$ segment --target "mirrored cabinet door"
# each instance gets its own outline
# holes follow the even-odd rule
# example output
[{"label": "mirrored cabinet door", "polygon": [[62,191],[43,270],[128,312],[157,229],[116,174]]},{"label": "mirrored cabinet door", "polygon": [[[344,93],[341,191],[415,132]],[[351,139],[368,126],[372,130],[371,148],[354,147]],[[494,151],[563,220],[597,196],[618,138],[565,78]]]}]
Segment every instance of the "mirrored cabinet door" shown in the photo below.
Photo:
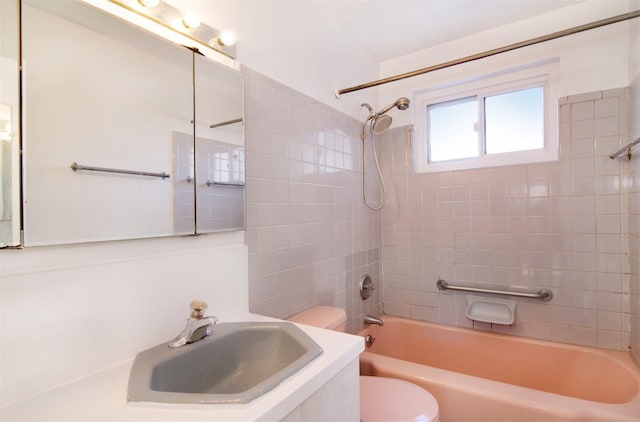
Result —
[{"label": "mirrored cabinet door", "polygon": [[243,79],[240,73],[222,66],[199,55],[195,56],[195,128],[196,140],[195,144],[196,170],[196,233],[203,233],[245,229],[245,164],[243,106]]},{"label": "mirrored cabinet door", "polygon": [[193,183],[186,181],[194,176],[192,51],[159,38],[74,1],[62,0],[29,1],[23,5],[24,109],[25,122],[24,217],[25,246],[153,237],[194,233]]},{"label": "mirrored cabinet door", "polygon": [[0,149],[0,248],[20,245],[20,167],[19,163],[20,137],[19,112],[20,108],[19,97],[19,77],[18,66],[19,54],[18,5],[15,0],[1,0],[0,5]]},{"label": "mirrored cabinet door", "polygon": [[[12,180],[16,193],[22,186],[23,246],[32,246],[170,236],[244,229],[244,161],[243,78],[241,73],[213,61],[191,50],[165,40],[75,0],[24,0],[22,7],[22,38],[23,164],[21,186],[19,176]],[[11,173],[3,167],[3,200],[9,190],[4,187]],[[9,168],[19,169],[20,157],[11,157]],[[3,102],[11,100],[5,93],[3,78]],[[2,2],[4,20],[5,6],[13,2]],[[13,202],[19,213],[20,200]]]}]

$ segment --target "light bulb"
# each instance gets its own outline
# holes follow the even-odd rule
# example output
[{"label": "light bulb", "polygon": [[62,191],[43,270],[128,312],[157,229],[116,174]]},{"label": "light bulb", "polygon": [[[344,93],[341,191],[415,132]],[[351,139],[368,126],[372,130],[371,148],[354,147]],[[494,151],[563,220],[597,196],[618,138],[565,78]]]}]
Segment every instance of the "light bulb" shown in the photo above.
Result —
[{"label": "light bulb", "polygon": [[220,35],[219,39],[219,43],[224,46],[233,46],[236,42],[236,34],[230,31],[223,31]]},{"label": "light bulb", "polygon": [[201,21],[198,15],[192,12],[189,11],[184,14],[182,21],[183,25],[188,29],[194,29],[198,27],[200,25]]},{"label": "light bulb", "polygon": [[144,7],[153,8],[158,6],[160,2],[160,0],[138,0],[138,3]]}]

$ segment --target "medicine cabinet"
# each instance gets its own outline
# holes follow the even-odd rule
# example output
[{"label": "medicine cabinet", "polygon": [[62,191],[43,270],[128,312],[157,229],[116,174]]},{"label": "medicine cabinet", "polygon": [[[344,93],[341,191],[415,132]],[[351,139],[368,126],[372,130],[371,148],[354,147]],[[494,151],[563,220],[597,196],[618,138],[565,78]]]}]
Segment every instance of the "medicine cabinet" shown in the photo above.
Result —
[{"label": "medicine cabinet", "polygon": [[183,235],[244,229],[244,164],[243,85],[241,73],[213,61],[192,50],[165,40],[75,0],[29,0],[22,3],[22,55],[23,145],[22,174],[24,246],[30,246]]}]

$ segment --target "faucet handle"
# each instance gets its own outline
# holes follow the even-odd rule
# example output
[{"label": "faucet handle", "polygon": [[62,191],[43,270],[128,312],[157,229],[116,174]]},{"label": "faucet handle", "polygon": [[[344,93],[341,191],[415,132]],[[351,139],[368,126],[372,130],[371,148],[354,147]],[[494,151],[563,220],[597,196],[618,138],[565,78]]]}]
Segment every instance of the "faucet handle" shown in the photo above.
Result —
[{"label": "faucet handle", "polygon": [[204,314],[207,308],[207,303],[201,300],[194,300],[190,303],[191,311],[191,318],[196,319],[200,319],[204,317]]}]

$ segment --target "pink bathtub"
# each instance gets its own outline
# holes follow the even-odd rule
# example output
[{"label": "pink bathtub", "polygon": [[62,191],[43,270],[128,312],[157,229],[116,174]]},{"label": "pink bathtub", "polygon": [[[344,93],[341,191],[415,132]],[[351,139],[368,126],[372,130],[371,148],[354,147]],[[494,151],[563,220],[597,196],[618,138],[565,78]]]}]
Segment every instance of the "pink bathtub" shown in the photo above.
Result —
[{"label": "pink bathtub", "polygon": [[359,334],[363,335],[372,334],[376,340],[360,357],[361,374],[399,378],[418,384],[429,391],[439,402],[441,421],[546,421],[573,420],[599,421],[640,420],[640,372],[628,353],[589,348],[440,325],[394,317],[384,316],[384,327],[371,326]]}]

